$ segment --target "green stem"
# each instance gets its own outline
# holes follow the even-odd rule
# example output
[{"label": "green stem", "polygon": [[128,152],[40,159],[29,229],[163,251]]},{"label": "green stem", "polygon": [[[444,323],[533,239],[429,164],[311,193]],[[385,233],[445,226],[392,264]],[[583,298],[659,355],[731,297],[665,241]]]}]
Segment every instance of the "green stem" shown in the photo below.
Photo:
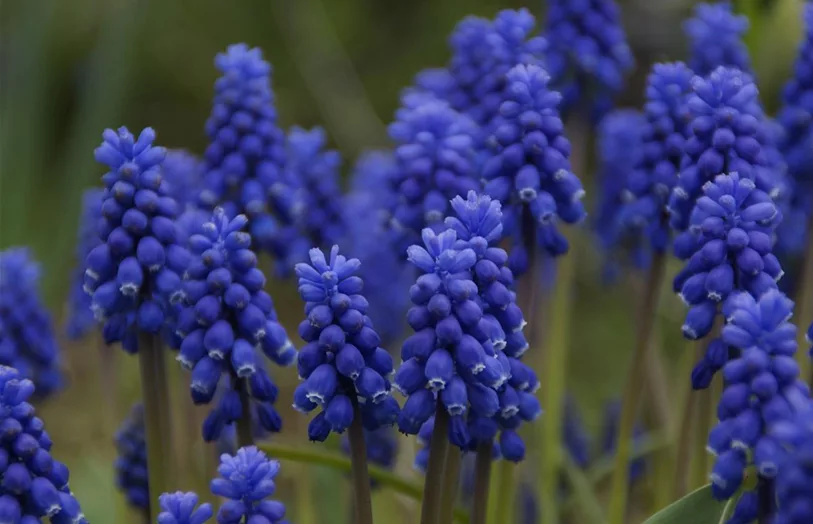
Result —
[{"label": "green stem", "polygon": [[601,504],[597,498],[593,486],[585,473],[575,463],[569,453],[562,449],[562,455],[565,457],[564,462],[564,472],[568,482],[572,489],[574,494],[580,503],[580,508],[586,517],[586,523],[601,524],[605,522],[605,518],[603,512]]},{"label": "green stem", "polygon": [[248,387],[245,379],[235,377],[236,387],[239,393],[241,408],[241,415],[237,422],[237,440],[238,448],[254,445],[251,415],[251,400],[248,393]]},{"label": "green stem", "polygon": [[[350,473],[352,468],[350,459],[342,455],[330,452],[305,450],[275,442],[260,442],[256,445],[269,456],[274,459],[306,464],[322,466],[341,472]],[[388,470],[379,466],[368,464],[368,470],[370,478],[382,486],[411,499],[418,501],[422,501],[423,486],[400,477]],[[455,508],[454,517],[455,522],[465,523],[469,522],[468,512],[461,508]]]},{"label": "green stem", "polygon": [[[801,328],[797,330],[797,340],[799,349],[808,347],[808,342],[806,341],[807,323],[813,320],[813,217],[807,222],[807,247],[804,255],[802,273],[801,273],[795,298],[796,306],[796,316],[801,324]],[[801,379],[807,383],[811,383],[811,362],[807,351],[797,351],[795,355],[799,366]]]},{"label": "green stem", "polygon": [[152,522],[156,522],[159,511],[157,500],[161,494],[170,491],[171,477],[171,457],[170,446],[172,441],[166,371],[160,336],[148,333],[139,333],[139,353],[138,354],[140,369],[142,394],[144,406],[149,490],[149,505]]},{"label": "green stem", "polygon": [[488,524],[501,524],[504,522],[515,522],[516,504],[516,465],[509,461],[503,459],[497,461],[495,474],[491,484],[488,512]]},{"label": "green stem", "polygon": [[644,391],[646,365],[648,358],[647,352],[652,345],[658,298],[665,272],[665,255],[659,252],[654,254],[650,266],[638,317],[638,329],[623,397],[616,441],[616,458],[611,493],[609,519],[609,524],[623,524],[626,517],[629,488],[629,462],[639,401]]},{"label": "green stem", "polygon": [[[681,423],[677,426],[679,430],[676,453],[673,496],[677,499],[685,495],[688,491],[692,443],[695,436],[693,430],[696,421],[695,408],[697,401],[697,396],[694,392],[687,376],[681,380],[685,383],[683,394],[684,396],[682,407]],[[702,358],[702,350],[703,346],[701,342],[692,342],[693,350],[687,347],[685,357],[691,366],[693,359]]]},{"label": "green stem", "polygon": [[425,478],[421,516],[421,524],[442,524],[438,521],[444,481],[444,466],[446,454],[449,447],[448,432],[449,416],[442,403],[438,400],[435,418],[434,427],[430,443],[429,458]]},{"label": "green stem", "polygon": [[460,470],[462,458],[462,452],[454,446],[449,446],[447,450],[444,466],[444,480],[440,514],[438,524],[449,523],[453,521],[453,511],[457,498]]},{"label": "green stem", "polygon": [[487,519],[492,465],[492,453],[493,441],[489,440],[488,441],[479,443],[476,452],[475,467],[474,492],[472,508],[472,517],[471,524],[485,524]]},{"label": "green stem", "polygon": [[353,487],[353,499],[356,524],[372,524],[373,520],[370,487],[370,479],[367,467],[366,444],[361,420],[362,416],[358,405],[354,405],[353,421],[348,431],[351,459],[351,472]]}]

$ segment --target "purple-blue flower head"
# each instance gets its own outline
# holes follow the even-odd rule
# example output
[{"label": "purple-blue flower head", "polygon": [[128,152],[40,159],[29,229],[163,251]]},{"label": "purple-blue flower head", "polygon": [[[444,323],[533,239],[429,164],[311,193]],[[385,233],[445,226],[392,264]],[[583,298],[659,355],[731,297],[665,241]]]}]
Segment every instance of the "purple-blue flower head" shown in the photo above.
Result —
[{"label": "purple-blue flower head", "polygon": [[50,453],[52,442],[44,428],[44,422],[35,415],[35,409],[28,401],[34,393],[35,387],[31,381],[23,378],[17,370],[6,366],[0,366],[0,425],[3,429],[4,436],[0,449],[0,466],[2,495],[0,499],[0,514],[5,522],[16,523],[39,523],[46,519],[53,524],[87,524],[79,504],[72,494],[68,485],[69,472],[66,466],[52,457]]},{"label": "purple-blue flower head", "polygon": [[174,493],[164,493],[159,496],[159,503],[162,511],[158,516],[158,524],[203,524],[211,519],[214,514],[211,504],[207,503],[197,506],[198,502],[198,495],[191,492],[186,493],[178,491]]},{"label": "purple-blue flower head", "polygon": [[145,433],[144,414],[143,405],[139,403],[132,407],[127,418],[117,431],[115,437],[115,442],[117,453],[115,464],[116,481],[117,487],[123,494],[127,502],[135,508],[148,509],[150,504]]},{"label": "purple-blue flower head", "polygon": [[548,86],[549,76],[544,69],[534,65],[518,65],[506,75],[509,81],[490,142],[491,154],[482,169],[483,178],[487,181],[485,192],[503,204],[505,234],[513,239],[515,244],[523,245],[523,236],[535,234],[539,245],[553,256],[565,253],[568,248],[567,241],[555,225],[559,220],[571,224],[581,221],[586,215],[582,199],[584,192],[580,181],[570,168],[570,144],[564,133],[564,127],[557,108],[562,96]]},{"label": "purple-blue flower head", "polygon": [[[224,425],[239,420],[244,409],[253,409],[265,430],[274,432],[279,430],[279,416],[273,408],[277,390],[267,371],[261,353],[278,365],[286,366],[294,362],[296,352],[284,329],[278,321],[271,297],[264,290],[265,276],[257,266],[257,256],[251,248],[252,236],[243,230],[249,220],[242,214],[230,220],[221,208],[216,208],[210,221],[202,226],[202,233],[191,236],[189,240],[192,258],[184,277],[185,300],[188,306],[179,317],[178,330],[183,339],[177,359],[185,368],[191,370],[191,394],[195,404],[209,404],[214,397],[221,375],[227,375],[231,388],[226,391],[204,425],[204,438],[208,441],[217,439]],[[246,387],[252,406],[241,405],[239,391]]]},{"label": "purple-blue flower head", "polygon": [[235,455],[222,454],[220,458],[221,462],[218,471],[220,477],[212,480],[210,485],[212,493],[228,500],[220,506],[216,519],[217,524],[255,523],[262,524],[282,524],[285,514],[285,507],[283,503],[269,499],[275,492],[275,478],[280,469],[279,462],[269,459],[264,453],[253,446],[240,448]]},{"label": "purple-blue flower head", "polygon": [[724,303],[733,291],[747,291],[756,298],[776,287],[776,282],[782,275],[781,267],[772,252],[774,231],[780,215],[769,194],[756,188],[752,180],[734,173],[730,175],[718,175],[713,182],[708,182],[703,186],[704,196],[700,197],[691,215],[689,230],[679,235],[675,242],[675,254],[687,263],[674,280],[674,288],[690,308],[682,329],[688,339],[700,339],[710,332],[720,304]]},{"label": "purple-blue flower head", "polygon": [[558,0],[549,2],[544,34],[550,46],[546,54],[546,68],[551,74],[553,85],[563,93],[562,112],[566,114],[580,106],[587,107],[592,118],[597,122],[612,108],[614,96],[624,88],[624,76],[634,67],[634,59],[626,39],[626,35],[621,22],[620,10],[614,0]]},{"label": "purple-blue flower head", "polygon": [[178,149],[168,151],[162,166],[163,172],[168,188],[168,194],[174,198],[178,204],[180,212],[197,207],[203,183],[204,164],[198,157],[187,151]]},{"label": "purple-blue flower head", "polygon": [[723,310],[728,322],[722,329],[722,339],[734,356],[722,369],[725,387],[718,405],[718,424],[711,430],[708,441],[708,448],[716,457],[711,476],[713,495],[719,499],[728,499],[742,486],[746,467],[754,466],[759,477],[772,479],[776,476],[782,451],[782,445],[769,430],[774,425],[790,419],[796,406],[802,405],[809,401],[809,389],[799,378],[799,369],[794,357],[796,349],[796,327],[788,321],[792,314],[793,302],[777,290],[770,290],[756,300],[751,294],[742,292],[731,296]]},{"label": "purple-blue flower head", "polygon": [[96,324],[91,306],[93,300],[84,289],[84,261],[90,251],[100,243],[97,231],[98,222],[101,218],[101,206],[103,198],[103,191],[96,188],[85,190],[82,199],[82,210],[79,223],[75,252],[77,267],[73,279],[68,299],[69,303],[69,309],[66,329],[68,337],[72,339],[78,339],[84,337]]},{"label": "purple-blue flower head", "polygon": [[188,261],[187,252],[178,243],[178,235],[174,221],[177,215],[177,202],[169,195],[168,186],[162,177],[161,168],[166,152],[165,148],[152,146],[156,134],[148,127],[136,138],[123,126],[116,132],[109,129],[103,133],[104,142],[95,151],[96,160],[111,169],[101,178],[105,186],[98,231],[101,243],[90,251],[85,260],[85,290],[92,295],[92,308],[97,319],[104,324],[103,333],[106,343],[120,342],[126,351],[133,353],[138,349],[137,332],[158,333],[174,321],[175,306],[183,297],[180,277]]},{"label": "purple-blue flower head", "polygon": [[726,1],[715,3],[700,3],[695,6],[693,17],[684,23],[684,29],[690,43],[690,67],[697,75],[705,77],[720,66],[735,68],[750,73],[751,69],[750,60],[743,38],[749,27],[748,17],[734,13],[731,4]]},{"label": "purple-blue flower head", "polygon": [[39,298],[40,265],[32,259],[27,248],[10,248],[0,252],[0,365],[15,367],[22,376],[30,379],[37,385],[39,397],[47,397],[62,387],[63,381],[59,351],[50,314]]},{"label": "purple-blue flower head", "polygon": [[770,429],[770,434],[782,445],[775,482],[776,514],[773,523],[778,524],[801,524],[812,521],[813,515],[813,461],[813,406],[808,398],[792,406],[796,413],[789,419],[774,424]]},{"label": "purple-blue flower head", "polygon": [[327,259],[319,248],[310,249],[310,264],[300,263],[294,268],[299,279],[299,293],[305,303],[306,319],[299,325],[299,334],[307,344],[299,352],[298,369],[302,382],[294,391],[294,407],[305,414],[320,408],[319,412],[309,424],[308,433],[311,441],[324,441],[331,431],[342,434],[353,422],[357,412],[361,414],[363,427],[370,430],[394,424],[400,407],[390,393],[390,377],[393,371],[392,356],[380,346],[381,340],[366,313],[369,305],[362,293],[364,283],[356,274],[361,264],[358,259],[348,259],[339,253],[338,246],[333,246]]},{"label": "purple-blue flower head", "polygon": [[453,109],[446,103],[428,96],[405,95],[406,106],[399,110],[395,121],[389,127],[390,136],[396,144],[395,155],[397,166],[392,182],[398,198],[391,210],[392,226],[400,233],[402,249],[418,240],[422,229],[426,227],[441,227],[443,219],[448,213],[450,199],[477,187],[474,140],[477,128],[473,121]]},{"label": "purple-blue flower head", "polygon": [[265,61],[259,48],[250,48],[245,44],[236,44],[228,47],[225,53],[218,54],[214,63],[222,75],[216,82],[213,108],[205,127],[210,142],[204,154],[205,170],[203,189],[199,198],[201,206],[210,210],[217,206],[223,207],[230,217],[243,214],[249,217],[252,236],[258,249],[269,252],[286,267],[290,255],[289,248],[298,235],[293,222],[300,209],[294,190],[284,178],[283,169],[285,162],[285,135],[278,126],[273,92],[271,88],[271,65]]}]

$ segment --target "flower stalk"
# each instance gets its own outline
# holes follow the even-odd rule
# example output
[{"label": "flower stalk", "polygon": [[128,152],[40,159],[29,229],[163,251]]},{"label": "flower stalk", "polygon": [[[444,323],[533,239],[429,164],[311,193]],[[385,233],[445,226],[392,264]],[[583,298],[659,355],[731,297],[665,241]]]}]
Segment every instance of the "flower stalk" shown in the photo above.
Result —
[{"label": "flower stalk", "polygon": [[351,472],[353,487],[353,504],[355,516],[355,522],[359,524],[372,524],[373,520],[370,487],[370,480],[367,463],[366,447],[362,423],[362,415],[357,403],[354,407],[353,420],[348,431],[351,460]]},{"label": "flower stalk", "polygon": [[442,500],[442,493],[444,485],[444,466],[446,454],[450,446],[448,436],[449,415],[442,403],[438,400],[436,410],[434,427],[430,444],[429,458],[425,478],[421,516],[421,524],[440,524],[439,517]]},{"label": "flower stalk", "polygon": [[[474,493],[472,507],[472,517],[471,524],[485,524],[487,519],[490,493],[492,462],[492,453],[493,441],[478,442],[476,453],[475,466]],[[501,478],[502,481],[506,480]]]},{"label": "flower stalk", "polygon": [[[813,316],[813,218],[808,220],[807,227],[806,251],[804,255],[802,271],[799,281],[795,299],[798,313],[796,317],[807,323]],[[800,378],[810,385],[812,379],[810,357],[806,351],[797,351],[795,356],[800,368]],[[802,328],[797,331],[797,341],[800,348],[807,347],[806,334],[806,329]]]},{"label": "flower stalk", "polygon": [[247,386],[245,379],[238,378],[234,379],[239,392],[240,404],[242,407],[241,415],[236,423],[238,447],[250,446],[254,444],[251,416],[251,400],[249,397]]},{"label": "flower stalk", "polygon": [[438,524],[448,523],[453,521],[453,512],[457,496],[460,471],[462,459],[462,452],[453,446],[448,447],[444,464],[444,479],[442,501]]}]

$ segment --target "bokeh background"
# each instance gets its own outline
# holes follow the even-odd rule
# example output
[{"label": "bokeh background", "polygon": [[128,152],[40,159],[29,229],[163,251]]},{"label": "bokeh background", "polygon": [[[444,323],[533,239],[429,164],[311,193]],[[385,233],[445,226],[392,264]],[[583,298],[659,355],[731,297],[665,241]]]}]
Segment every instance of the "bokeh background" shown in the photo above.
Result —
[{"label": "bokeh background", "polygon": [[[202,153],[206,140],[202,126],[209,112],[215,72],[212,58],[229,44],[239,42],[261,47],[273,67],[273,84],[282,127],[322,125],[343,157],[345,173],[362,150],[388,146],[386,126],[398,104],[398,93],[421,68],[443,65],[448,59],[446,40],[455,23],[468,14],[493,17],[499,9],[525,7],[542,19],[545,2],[478,0],[451,2],[429,0],[0,0],[0,248],[28,244],[45,267],[41,290],[61,326],[70,274],[82,190],[97,183],[104,169],[94,164],[92,153],[105,127],[156,128],[159,144]],[[134,522],[113,486],[113,431],[139,394],[136,360],[109,349],[118,373],[114,400],[104,393],[100,376],[101,349],[93,339],[79,344],[62,343],[69,384],[64,393],[38,407],[55,441],[55,454],[72,468],[72,486],[92,523]],[[568,388],[590,429],[597,430],[604,405],[619,393],[634,324],[634,273],[612,285],[602,282],[600,255],[594,250],[588,226],[575,237],[589,255],[578,261],[579,284],[575,292],[576,313],[571,340]],[[685,58],[685,44],[680,23],[691,13],[691,0],[618,0],[638,66],[618,105],[638,107],[650,63]],[[748,40],[764,103],[770,109],[777,107],[779,89],[788,75],[801,31],[800,10],[803,0],[739,0],[737,7],[748,14],[755,29]],[[339,523],[348,515],[346,482],[341,475],[314,467],[315,490],[304,497],[315,505],[314,523]],[[666,297],[663,340],[670,383],[677,387],[676,363],[683,347],[678,331],[683,307],[676,298]],[[290,327],[301,318],[301,305],[290,282],[274,282],[272,292],[281,315]],[[385,521],[396,512],[409,516],[410,502],[376,494],[378,515]],[[286,425],[281,440],[306,445],[305,418],[284,414]],[[302,468],[284,465],[280,497],[290,503],[296,494],[295,481]],[[296,373],[291,369],[275,374],[283,386],[280,404],[287,404]],[[308,517],[306,507],[291,503],[293,523]],[[118,420],[105,415],[113,400]]]}]

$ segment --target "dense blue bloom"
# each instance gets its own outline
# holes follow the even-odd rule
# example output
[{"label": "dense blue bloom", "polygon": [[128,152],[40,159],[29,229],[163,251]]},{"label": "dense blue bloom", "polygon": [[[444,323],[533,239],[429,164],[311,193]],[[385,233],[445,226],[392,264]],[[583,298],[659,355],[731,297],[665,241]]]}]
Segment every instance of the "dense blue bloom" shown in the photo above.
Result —
[{"label": "dense blue bloom", "polygon": [[0,501],[0,515],[5,523],[40,523],[47,519],[52,524],[88,524],[68,486],[69,472],[66,466],[52,457],[50,453],[52,442],[44,428],[44,422],[36,416],[34,408],[28,401],[36,388],[30,380],[22,378],[18,370],[0,365],[0,425],[3,429],[3,440],[0,449],[0,473],[2,473]]},{"label": "dense blue bloom", "polygon": [[733,357],[723,366],[724,389],[718,405],[718,423],[709,434],[708,449],[717,456],[711,475],[713,495],[719,499],[728,499],[742,486],[746,467],[754,466],[760,478],[770,481],[776,476],[782,451],[781,443],[769,430],[773,425],[790,419],[796,406],[802,405],[809,400],[808,386],[799,379],[799,369],[794,357],[796,349],[796,327],[788,321],[792,314],[793,302],[777,290],[769,290],[756,300],[751,294],[742,292],[731,296],[723,309],[728,322],[722,331],[722,341],[729,347]]},{"label": "dense blue bloom", "polygon": [[128,503],[137,508],[148,509],[150,504],[145,433],[145,426],[143,405],[139,403],[133,406],[128,417],[117,431],[115,437],[115,443],[117,451],[117,458],[115,462],[116,482],[118,489],[122,491]]},{"label": "dense blue bloom", "polygon": [[484,18],[469,16],[457,24],[449,40],[452,56],[447,68],[426,70],[420,73],[416,80],[417,87],[433,94],[438,98],[446,101],[456,110],[467,115],[479,125],[487,126],[497,114],[507,80],[506,73],[517,64],[531,64],[542,65],[542,57],[547,47],[546,39],[533,35],[535,19],[527,9],[500,11],[493,21]]},{"label": "dense blue bloom", "polygon": [[283,273],[288,270],[291,245],[295,245],[298,234],[293,222],[300,209],[293,188],[289,186],[283,175],[285,160],[285,135],[278,125],[270,77],[271,65],[263,59],[260,48],[249,48],[245,43],[228,46],[227,52],[216,55],[215,64],[222,74],[215,84],[214,104],[205,129],[210,141],[204,155],[205,173],[199,200],[202,207],[211,210],[216,206],[223,207],[231,218],[241,213],[249,217],[251,232],[257,249],[271,253],[280,263],[277,269]]},{"label": "dense blue bloom", "polygon": [[670,194],[677,182],[684,151],[684,145],[689,133],[688,123],[689,113],[687,102],[691,89],[692,71],[681,62],[654,65],[647,82],[644,115],[646,119],[639,161],[626,187],[628,199],[619,214],[619,227],[625,232],[630,230],[639,231],[645,235],[651,250],[662,253],[667,250],[669,243],[669,230],[666,209]]},{"label": "dense blue bloom", "polygon": [[806,398],[804,402],[797,403],[792,406],[796,412],[792,418],[775,424],[771,429],[771,436],[777,439],[782,446],[775,483],[776,514],[774,524],[801,524],[810,522],[813,514],[813,406]]},{"label": "dense blue bloom", "polygon": [[399,110],[395,121],[389,127],[390,137],[396,142],[395,157],[398,166],[391,183],[398,196],[391,210],[392,227],[401,235],[400,250],[417,241],[423,228],[441,225],[448,212],[450,199],[478,186],[475,176],[474,138],[477,128],[473,121],[453,109],[446,103],[430,97],[406,95],[404,101],[406,106]]},{"label": "dense blue bloom", "polygon": [[300,263],[294,268],[299,279],[299,292],[305,304],[306,319],[299,324],[299,334],[306,343],[299,354],[298,369],[302,382],[294,391],[294,408],[306,414],[320,406],[321,410],[311,421],[308,428],[309,438],[314,441],[324,441],[331,431],[341,433],[351,425],[358,407],[365,429],[372,430],[394,423],[398,412],[398,404],[390,394],[389,378],[393,371],[392,357],[380,345],[380,339],[367,314],[369,304],[362,294],[363,282],[356,274],[360,264],[359,259],[348,259],[339,254],[338,246],[333,246],[328,260],[319,248],[310,249],[310,264]]},{"label": "dense blue bloom", "polygon": [[[203,224],[202,233],[191,236],[189,242],[193,257],[184,278],[184,294],[188,307],[179,316],[178,331],[182,341],[177,359],[184,367],[191,370],[191,394],[195,404],[207,404],[212,401],[222,376],[226,374],[228,386],[203,425],[204,440],[211,441],[218,438],[224,426],[241,418],[243,410],[252,408],[263,428],[272,432],[279,431],[281,421],[273,406],[278,391],[267,371],[259,350],[270,360],[281,366],[287,366],[294,361],[296,352],[285,331],[278,321],[271,297],[264,290],[265,276],[257,266],[257,255],[251,250],[252,236],[241,230],[247,225],[247,218],[242,214],[230,220],[221,208],[216,208],[210,222]],[[251,398],[253,406],[243,405],[241,391]]]},{"label": "dense blue bloom", "polygon": [[91,306],[92,300],[84,288],[84,261],[90,251],[100,243],[97,227],[101,217],[101,207],[103,196],[103,191],[96,188],[85,190],[82,199],[82,206],[75,250],[77,264],[76,273],[73,279],[68,299],[69,303],[69,310],[66,328],[67,334],[71,339],[79,339],[86,335],[96,324]]},{"label": "dense blue bloom", "polygon": [[92,296],[92,308],[97,319],[104,324],[103,335],[106,343],[120,342],[126,351],[133,353],[138,350],[137,332],[158,333],[174,320],[175,306],[182,298],[180,277],[188,261],[186,250],[177,244],[178,236],[174,220],[177,215],[177,203],[169,194],[168,186],[160,172],[166,149],[152,146],[156,134],[150,127],[142,131],[137,140],[124,126],[116,132],[109,129],[103,133],[104,141],[95,151],[96,160],[111,169],[101,178],[105,186],[98,232],[102,242],[90,251],[85,260],[85,288]]},{"label": "dense blue bloom", "polygon": [[633,198],[630,189],[637,168],[642,160],[644,150],[642,142],[647,128],[645,119],[638,110],[620,109],[609,113],[601,121],[598,132],[598,146],[600,191],[594,223],[600,246],[605,253],[605,273],[610,278],[617,270],[618,249],[629,248],[637,265],[643,265],[646,261],[646,253],[642,250],[637,238],[628,236],[621,226],[622,209]]},{"label": "dense blue bloom", "polygon": [[733,173],[729,175],[719,175],[703,186],[704,195],[698,199],[690,219],[690,228],[675,240],[675,254],[687,264],[674,280],[674,288],[690,308],[682,329],[688,339],[697,339],[706,336],[711,329],[720,304],[724,304],[731,293],[737,290],[746,291],[756,298],[776,286],[776,282],[783,274],[776,256],[772,255],[773,235],[780,215],[769,194],[756,188],[752,180]]},{"label": "dense blue bloom", "polygon": [[204,170],[204,164],[199,158],[185,150],[168,150],[162,166],[163,174],[168,187],[168,194],[175,199],[181,212],[197,207],[202,189]]},{"label": "dense blue bloom", "polygon": [[221,477],[211,481],[211,490],[213,494],[228,499],[219,509],[216,520],[218,524],[236,524],[242,522],[264,524],[282,524],[285,513],[285,506],[280,502],[267,499],[275,493],[275,484],[274,480],[280,469],[279,462],[267,458],[264,453],[253,446],[240,448],[234,456],[226,454],[221,455],[221,463],[217,470]]},{"label": "dense blue bloom", "polygon": [[544,33],[550,47],[546,54],[546,68],[552,76],[552,83],[563,95],[562,113],[567,113],[579,106],[588,107],[593,120],[599,121],[613,105],[613,98],[624,88],[624,76],[634,67],[634,59],[621,23],[620,10],[614,0],[557,0],[548,3],[547,19]]},{"label": "dense blue bloom", "polygon": [[0,365],[15,367],[23,377],[29,378],[37,385],[39,397],[45,397],[57,391],[62,386],[63,380],[60,362],[59,350],[53,328],[51,316],[39,297],[40,265],[31,259],[28,248],[10,248],[0,253]]},{"label": "dense blue bloom", "polygon": [[704,184],[717,174],[737,172],[742,177],[754,180],[758,188],[772,194],[777,188],[776,174],[772,171],[764,169],[767,162],[763,147],[769,140],[765,117],[757,99],[758,91],[751,77],[737,69],[718,67],[706,78],[695,76],[692,80],[693,91],[688,101],[691,135],[684,144],[684,158],[681,166],[680,175],[669,200],[670,225],[679,231],[685,230],[689,224],[689,216]]},{"label": "dense blue bloom", "polygon": [[205,503],[197,507],[198,497],[194,492],[184,493],[179,491],[174,493],[165,493],[160,495],[159,502],[162,511],[158,516],[158,524],[202,524],[209,521],[214,514],[210,503]]},{"label": "dense blue bloom", "polygon": [[719,66],[731,67],[750,73],[751,69],[747,48],[742,39],[748,28],[749,24],[747,16],[735,14],[730,3],[724,1],[716,3],[700,3],[695,6],[694,17],[684,22],[684,29],[690,41],[690,67],[698,76],[707,76]]},{"label": "dense blue bloom", "polygon": [[[564,127],[557,109],[562,95],[548,87],[549,76],[541,67],[518,65],[507,74],[509,82],[491,140],[492,154],[483,167],[482,174],[487,181],[485,192],[503,204],[505,234],[513,239],[516,249],[528,248],[523,237],[536,234],[538,244],[553,256],[565,253],[568,248],[567,239],[557,230],[556,222],[560,220],[570,224],[581,221],[586,215],[581,199],[584,193],[580,180],[570,169],[570,143],[563,133]],[[524,267],[515,267],[515,273],[524,271]]]}]

